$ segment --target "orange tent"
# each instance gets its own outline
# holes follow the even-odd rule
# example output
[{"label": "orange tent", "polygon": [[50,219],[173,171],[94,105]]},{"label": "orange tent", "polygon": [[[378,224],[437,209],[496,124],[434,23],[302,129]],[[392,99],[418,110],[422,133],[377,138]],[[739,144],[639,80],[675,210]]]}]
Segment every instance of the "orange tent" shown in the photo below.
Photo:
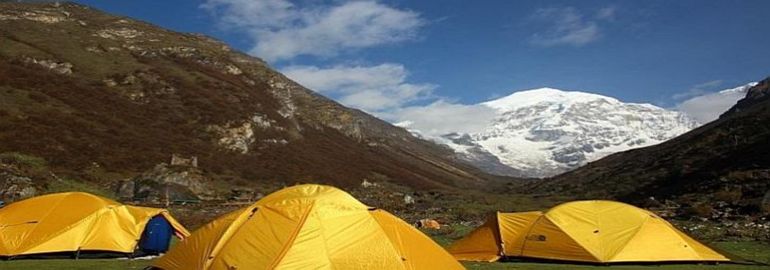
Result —
[{"label": "orange tent", "polygon": [[4,257],[47,253],[85,251],[102,251],[122,253],[133,253],[137,247],[147,224],[153,217],[162,216],[181,239],[189,234],[186,229],[181,225],[164,209],[130,206],[87,193],[77,192],[66,192],[40,196],[13,203],[0,209],[0,256]]},{"label": "orange tent", "polygon": [[651,212],[623,203],[608,201],[577,201],[559,205],[546,212],[497,213],[483,225],[449,247],[449,251],[459,260],[482,261],[495,261],[504,256],[522,257],[602,263],[625,262],[700,261],[730,261],[727,257],[698,242],[685,234],[663,219]]},{"label": "orange tent", "polygon": [[154,267],[169,270],[195,269],[201,270],[262,269],[465,269],[451,255],[425,235],[407,223],[385,211],[366,206],[347,193],[334,187],[319,185],[299,185],[278,191],[267,196],[250,206],[230,213],[206,225],[154,263]]}]

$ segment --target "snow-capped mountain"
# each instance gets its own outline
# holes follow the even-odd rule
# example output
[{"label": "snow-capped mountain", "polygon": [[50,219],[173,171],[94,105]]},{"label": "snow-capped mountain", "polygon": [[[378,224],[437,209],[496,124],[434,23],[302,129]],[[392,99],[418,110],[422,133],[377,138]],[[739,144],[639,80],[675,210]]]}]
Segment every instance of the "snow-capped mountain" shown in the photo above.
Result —
[{"label": "snow-capped mountain", "polygon": [[759,82],[750,82],[748,84],[729,89],[726,89],[718,92],[718,93],[723,94],[738,93],[743,95],[742,99],[748,91],[751,88],[759,84],[757,83]]},{"label": "snow-capped mountain", "polygon": [[712,121],[716,119],[723,113],[736,104],[737,101],[745,97],[748,90],[750,88],[757,85],[757,82],[752,82],[745,85],[708,94],[697,96],[684,101],[677,105],[675,109],[686,113],[700,123],[704,124]]},{"label": "snow-capped mountain", "polygon": [[515,170],[505,173],[509,175],[532,177],[546,177],[570,170],[613,153],[639,147],[652,145],[662,142],[686,132],[698,126],[696,121],[679,112],[668,110],[649,104],[625,103],[613,98],[595,94],[546,88],[515,92],[508,96],[479,104],[496,110],[497,114],[485,131],[474,134],[450,134],[436,140],[448,145],[456,151],[461,158],[477,166],[492,156]]}]

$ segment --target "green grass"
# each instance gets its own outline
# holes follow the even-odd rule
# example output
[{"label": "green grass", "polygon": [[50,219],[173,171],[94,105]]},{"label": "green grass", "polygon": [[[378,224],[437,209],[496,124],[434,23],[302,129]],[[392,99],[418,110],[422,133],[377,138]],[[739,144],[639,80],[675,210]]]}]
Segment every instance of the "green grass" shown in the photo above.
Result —
[{"label": "green grass", "polygon": [[7,270],[42,270],[55,269],[78,270],[119,270],[142,269],[150,264],[151,260],[128,260],[124,259],[120,260],[116,259],[81,259],[79,260],[55,259],[49,260],[27,260],[5,261],[0,261],[0,269]]},{"label": "green grass", "polygon": [[718,242],[713,245],[714,247],[742,258],[759,262],[766,263],[770,264],[770,243],[764,242]]},{"label": "green grass", "polygon": [[4,163],[17,164],[24,166],[28,166],[34,169],[42,169],[47,167],[47,163],[45,159],[38,157],[24,154],[16,152],[4,152],[0,154],[0,162]]},{"label": "green grass", "polygon": [[[487,263],[467,262],[463,264],[469,269],[484,270],[513,269],[604,269],[608,268],[617,269],[716,269],[768,269],[770,267],[758,265],[742,265],[725,263],[717,264],[659,264],[637,265],[610,265],[612,266],[559,263],[550,263],[528,262],[503,262]],[[770,263],[770,244],[758,242],[716,242],[713,246],[743,258],[760,262]]]},{"label": "green grass", "polygon": [[74,192],[73,191],[85,192],[112,199],[115,197],[113,193],[106,191],[95,186],[95,185],[68,178],[64,178],[56,181],[50,181],[47,187],[46,193]]},{"label": "green grass", "polygon": [[[557,263],[553,263],[533,262],[524,260],[525,261],[497,262],[493,263],[475,262],[466,262],[462,263],[469,269],[482,270],[515,269],[605,269],[609,266],[600,265]],[[742,242],[717,242],[710,244],[715,248],[735,256],[745,259],[765,263],[770,263],[770,243],[749,241]],[[726,264],[722,263],[717,265],[707,264],[659,264],[637,265],[611,265],[610,268],[617,269],[770,269],[770,266]],[[447,246],[454,241],[459,239],[471,231],[473,227],[458,225],[454,225],[438,231],[423,231],[429,235],[438,243],[443,246]]]},{"label": "green grass", "polygon": [[[496,262],[494,263],[463,263],[467,268],[473,270],[523,269],[644,269],[712,269],[716,270],[729,269],[768,269],[768,266],[762,266],[727,264],[712,265],[708,264],[672,264],[650,265],[620,265],[604,266],[550,263],[522,262]],[[142,269],[150,264],[151,260],[102,259],[57,260],[30,260],[0,261],[0,269],[7,270],[27,270],[66,269],[107,270]],[[714,246],[747,259],[770,263],[770,244],[758,242],[717,242]]]}]

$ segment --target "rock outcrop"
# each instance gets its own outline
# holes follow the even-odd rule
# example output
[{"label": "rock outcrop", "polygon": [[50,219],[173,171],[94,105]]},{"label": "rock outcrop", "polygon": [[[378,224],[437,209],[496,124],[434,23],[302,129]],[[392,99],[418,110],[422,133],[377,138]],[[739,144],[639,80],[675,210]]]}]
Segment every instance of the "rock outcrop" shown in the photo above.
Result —
[{"label": "rock outcrop", "polygon": [[7,203],[16,201],[35,196],[38,191],[31,178],[24,176],[7,166],[0,165],[0,200],[1,200]]},{"label": "rock outcrop", "polygon": [[204,172],[195,167],[189,166],[171,166],[165,163],[160,163],[152,169],[134,178],[118,183],[116,189],[116,193],[121,200],[160,203],[171,202],[183,200],[209,200],[218,199],[218,195],[210,178],[206,177]]}]

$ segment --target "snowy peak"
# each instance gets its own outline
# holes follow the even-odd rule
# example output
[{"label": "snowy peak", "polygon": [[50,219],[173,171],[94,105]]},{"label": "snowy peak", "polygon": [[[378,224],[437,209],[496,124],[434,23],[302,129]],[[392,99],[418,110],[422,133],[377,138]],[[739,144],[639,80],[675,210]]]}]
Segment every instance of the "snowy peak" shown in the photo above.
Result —
[{"label": "snowy peak", "polygon": [[758,82],[750,82],[748,84],[733,88],[720,91],[718,92],[721,94],[740,93],[745,94],[750,88],[755,86],[758,85]]},{"label": "snowy peak", "polygon": [[708,123],[718,118],[723,113],[735,105],[737,101],[742,99],[746,96],[749,89],[757,85],[757,82],[752,82],[744,85],[729,89],[722,90],[718,92],[710,93],[697,96],[686,100],[677,105],[676,109],[687,114],[702,124]]},{"label": "snowy peak", "polygon": [[618,103],[619,101],[613,98],[590,93],[575,91],[565,91],[553,88],[542,88],[518,91],[508,96],[482,103],[484,105],[502,111],[506,111],[524,107],[531,106],[543,103],[550,104],[561,104],[565,105],[598,100],[604,100],[611,103]]},{"label": "snowy peak", "polygon": [[446,137],[442,140],[467,160],[473,160],[473,156],[480,153],[496,157],[502,163],[514,169],[520,176],[531,177],[547,177],[571,170],[590,162],[616,152],[652,145],[671,139],[696,127],[698,123],[682,113],[668,110],[649,104],[625,103],[614,98],[590,93],[575,91],[567,91],[551,88],[541,88],[516,92],[506,97],[479,104],[496,109],[497,115],[484,131],[464,136],[455,134],[452,138]]}]

